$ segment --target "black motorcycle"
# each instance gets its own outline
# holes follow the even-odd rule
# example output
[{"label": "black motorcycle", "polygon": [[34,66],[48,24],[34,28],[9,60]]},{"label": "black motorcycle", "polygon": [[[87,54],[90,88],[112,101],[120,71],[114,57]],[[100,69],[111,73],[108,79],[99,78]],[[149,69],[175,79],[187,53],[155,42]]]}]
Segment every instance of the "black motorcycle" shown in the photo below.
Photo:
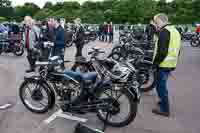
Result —
[{"label": "black motorcycle", "polygon": [[24,52],[24,47],[22,43],[21,44],[21,40],[17,40],[9,39],[8,40],[4,40],[0,42],[0,54],[5,53],[12,53],[17,56],[22,56]]},{"label": "black motorcycle", "polygon": [[[122,62],[128,62],[131,60],[131,65],[134,66],[137,71],[137,80],[138,80],[140,84],[140,88],[141,92],[145,92],[150,91],[155,87],[156,83],[156,69],[152,63],[152,62],[146,59],[144,59],[144,53],[135,49],[135,52],[133,53],[137,53],[137,56],[132,59],[128,60],[127,61],[123,60]],[[116,64],[118,62],[112,63],[114,62],[109,60],[110,54],[108,57],[107,61],[98,59],[97,57],[100,52],[104,53],[104,52],[97,50],[92,54],[92,55],[89,61],[86,61],[86,59],[79,60],[75,62],[71,69],[74,71],[88,72],[92,72],[96,71],[93,64],[94,60],[94,59],[99,62],[99,66],[101,66],[101,68],[105,68],[104,67],[108,70],[111,70],[112,68],[112,64]],[[103,73],[105,72],[100,72]]]},{"label": "black motorcycle", "polygon": [[[26,77],[20,87],[19,90],[21,100],[25,107],[31,111],[37,113],[45,113],[50,109],[57,103],[60,108],[65,112],[69,112],[81,114],[89,113],[90,112],[97,113],[98,118],[103,121],[107,124],[111,126],[118,127],[122,127],[127,125],[131,123],[134,119],[136,117],[138,100],[138,91],[136,91],[133,85],[134,82],[130,80],[129,86],[124,86],[120,88],[113,87],[112,81],[104,79],[103,77],[95,72],[84,73],[76,72],[69,70],[62,70],[60,66],[62,62],[58,57],[51,57],[48,62],[37,62],[36,65],[41,66],[45,69],[39,71],[39,75],[37,76]],[[119,117],[122,111],[124,116],[124,112],[123,110],[127,111],[126,112],[124,117]],[[124,107],[124,106],[128,105],[128,108]]]}]

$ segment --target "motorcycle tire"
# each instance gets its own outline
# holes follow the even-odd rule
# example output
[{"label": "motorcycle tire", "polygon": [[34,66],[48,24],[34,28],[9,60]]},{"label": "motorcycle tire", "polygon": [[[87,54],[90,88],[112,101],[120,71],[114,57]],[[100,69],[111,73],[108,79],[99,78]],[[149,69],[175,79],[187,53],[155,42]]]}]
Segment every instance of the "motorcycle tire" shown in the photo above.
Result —
[{"label": "motorcycle tire", "polygon": [[21,85],[19,89],[19,95],[22,102],[25,107],[30,111],[34,113],[42,114],[48,112],[48,111],[52,105],[53,101],[54,98],[52,97],[51,92],[50,92],[48,87],[44,84],[37,84],[40,85],[40,88],[41,86],[47,95],[48,102],[47,105],[46,104],[43,108],[37,109],[32,106],[32,104],[31,106],[29,102],[28,104],[24,97],[25,90],[27,85],[30,84],[36,84],[39,82],[35,80],[30,80],[32,81],[28,80],[29,81],[25,80]]},{"label": "motorcycle tire", "polygon": [[191,46],[194,47],[198,47],[200,45],[200,41],[196,38],[192,38],[192,40],[190,42]]},{"label": "motorcycle tire", "polygon": [[21,43],[18,51],[18,49],[13,51],[14,55],[18,56],[22,56],[24,53],[24,49]]},{"label": "motorcycle tire", "polygon": [[[135,97],[131,94],[125,89],[120,89],[119,91],[128,99],[129,103],[129,113],[127,117],[125,118],[126,119],[120,122],[113,122],[108,119],[105,118],[105,115],[104,117],[101,110],[98,110],[97,112],[97,117],[106,124],[113,127],[124,127],[128,125],[132,122],[133,122],[136,117],[137,113],[138,106],[138,102],[139,101],[135,100],[136,95]],[[113,90],[111,89],[106,89],[104,88],[103,90],[103,88],[97,92],[97,96],[99,96],[100,97],[102,93],[103,93],[108,90]],[[112,114],[114,117],[115,115],[114,113],[114,115]],[[117,117],[119,116],[117,115],[116,115]]]}]

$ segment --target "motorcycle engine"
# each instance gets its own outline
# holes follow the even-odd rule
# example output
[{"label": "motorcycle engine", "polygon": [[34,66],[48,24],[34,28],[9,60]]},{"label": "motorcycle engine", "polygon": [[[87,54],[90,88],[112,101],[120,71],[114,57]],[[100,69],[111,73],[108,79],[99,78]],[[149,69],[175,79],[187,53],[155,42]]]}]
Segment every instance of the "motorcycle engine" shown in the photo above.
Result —
[{"label": "motorcycle engine", "polygon": [[76,97],[80,95],[80,86],[78,85],[73,84],[75,83],[71,83],[69,82],[64,81],[61,83],[56,84],[56,85],[58,89],[58,93],[57,91],[58,95],[58,100],[61,101],[68,102],[76,98]]}]

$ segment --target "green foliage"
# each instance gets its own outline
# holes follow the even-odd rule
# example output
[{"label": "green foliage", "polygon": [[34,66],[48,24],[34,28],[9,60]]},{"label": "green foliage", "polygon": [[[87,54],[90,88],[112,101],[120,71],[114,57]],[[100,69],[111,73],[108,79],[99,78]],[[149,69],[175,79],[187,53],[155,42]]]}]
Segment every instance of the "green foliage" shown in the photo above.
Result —
[{"label": "green foliage", "polygon": [[3,22],[8,20],[4,17],[1,17],[0,15],[0,22]]},{"label": "green foliage", "polygon": [[59,2],[53,5],[51,2],[47,2],[41,10],[37,5],[31,3],[27,3],[23,6],[11,7],[11,3],[10,0],[0,0],[0,16],[4,17],[9,18],[15,19],[21,21],[25,15],[35,16],[34,18],[42,20],[50,16],[55,16],[64,18],[68,21],[71,21],[77,17],[82,18],[83,22],[92,23],[101,23],[105,21],[112,21],[115,23],[127,23],[125,22],[134,23],[148,23],[152,19],[154,15],[161,12],[166,13],[169,17],[171,22],[176,24],[180,23],[185,24],[185,23],[200,22],[200,0],[174,0],[173,2],[167,3],[166,0],[162,0],[158,1],[154,0],[106,0],[98,2],[87,1],[81,5],[77,2],[70,1],[68,2]]}]

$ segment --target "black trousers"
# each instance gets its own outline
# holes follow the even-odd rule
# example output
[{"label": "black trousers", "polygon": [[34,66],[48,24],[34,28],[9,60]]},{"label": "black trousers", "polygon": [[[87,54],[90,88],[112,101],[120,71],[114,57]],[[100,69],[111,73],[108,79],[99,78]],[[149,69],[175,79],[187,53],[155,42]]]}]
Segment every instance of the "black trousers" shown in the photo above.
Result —
[{"label": "black trousers", "polygon": [[76,52],[75,57],[83,56],[82,55],[82,51],[84,46],[84,42],[82,41],[78,41],[80,42],[76,42]]},{"label": "black trousers", "polygon": [[31,69],[34,69],[35,68],[36,56],[36,52],[35,54],[34,50],[30,49],[27,49],[27,59],[29,63]]}]

